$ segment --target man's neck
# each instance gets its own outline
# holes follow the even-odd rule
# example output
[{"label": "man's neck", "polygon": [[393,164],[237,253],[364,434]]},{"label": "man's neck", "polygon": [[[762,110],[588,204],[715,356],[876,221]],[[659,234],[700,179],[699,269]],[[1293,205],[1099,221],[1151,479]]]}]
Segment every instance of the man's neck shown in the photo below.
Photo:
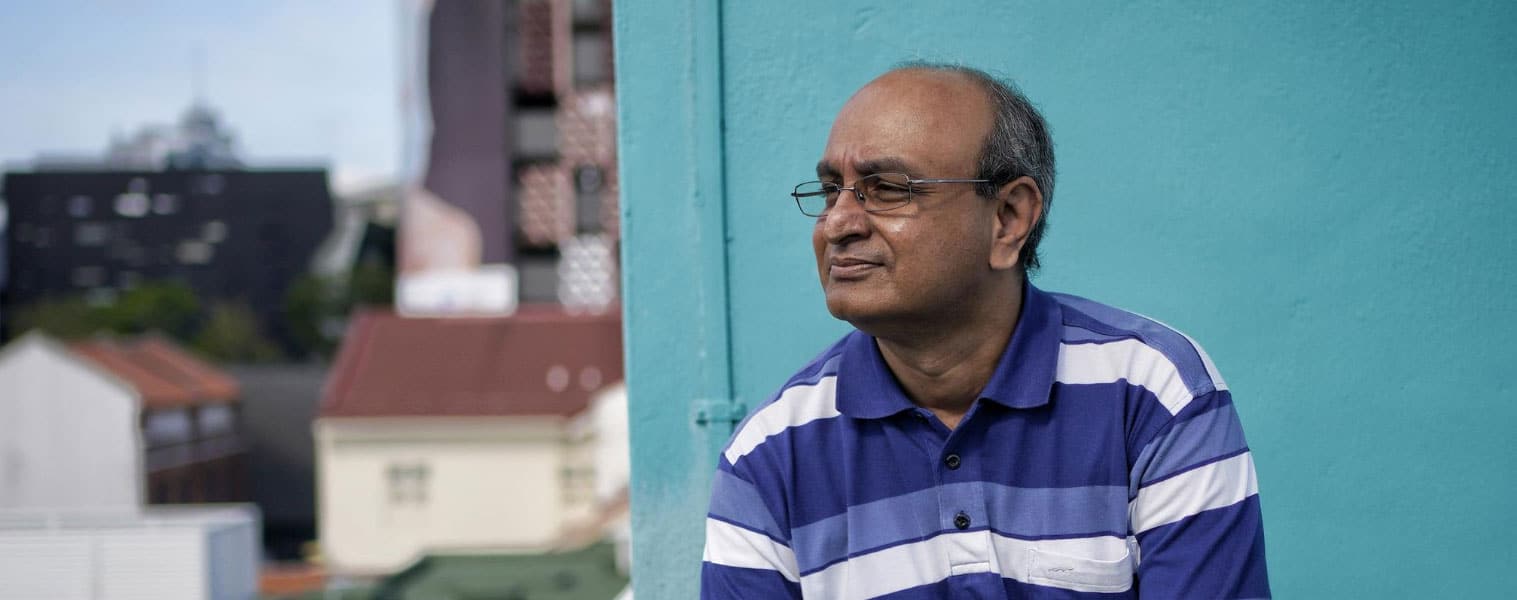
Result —
[{"label": "man's neck", "polygon": [[992,377],[1002,354],[1010,341],[1022,307],[1022,285],[1020,279],[1009,293],[988,294],[965,314],[961,313],[952,319],[922,327],[916,327],[908,334],[875,337],[883,358],[909,398],[917,404],[934,412],[950,429],[955,428]]}]

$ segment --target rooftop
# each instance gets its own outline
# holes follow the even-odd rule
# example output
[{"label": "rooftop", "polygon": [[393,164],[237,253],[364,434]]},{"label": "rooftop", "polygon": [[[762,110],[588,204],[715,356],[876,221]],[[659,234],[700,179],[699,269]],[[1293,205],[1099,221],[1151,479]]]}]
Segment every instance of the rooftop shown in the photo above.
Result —
[{"label": "rooftop", "polygon": [[375,591],[374,598],[401,600],[468,600],[486,598],[509,600],[613,600],[627,585],[628,579],[616,570],[613,544],[602,542],[577,551],[526,555],[431,555],[385,581]]},{"label": "rooftop", "polygon": [[569,314],[559,309],[526,307],[513,316],[493,318],[403,318],[388,310],[368,310],[354,315],[328,380],[319,413],[321,417],[420,416],[479,416],[572,415],[586,408],[594,391],[623,378],[620,314],[592,315]]},{"label": "rooftop", "polygon": [[236,381],[212,365],[196,357],[162,336],[150,334],[136,338],[122,339],[105,337],[68,344],[73,353],[88,359],[134,387],[141,396],[145,408],[168,408],[192,405],[236,402],[240,392]]}]

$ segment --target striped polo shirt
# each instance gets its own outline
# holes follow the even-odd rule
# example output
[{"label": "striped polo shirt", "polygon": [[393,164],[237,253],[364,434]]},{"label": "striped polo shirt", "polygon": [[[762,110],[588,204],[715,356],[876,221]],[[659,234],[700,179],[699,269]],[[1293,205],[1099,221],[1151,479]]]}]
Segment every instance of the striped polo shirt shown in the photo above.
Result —
[{"label": "striped polo shirt", "polygon": [[708,515],[702,581],[702,598],[1264,598],[1270,596],[1254,467],[1228,389],[1205,353],[1188,337],[1149,319],[1073,296],[1047,293],[1027,284],[1019,323],[988,384],[956,429],[950,430],[930,412],[913,404],[894,380],[872,337],[855,330],[822,353],[740,424],[721,455]]}]

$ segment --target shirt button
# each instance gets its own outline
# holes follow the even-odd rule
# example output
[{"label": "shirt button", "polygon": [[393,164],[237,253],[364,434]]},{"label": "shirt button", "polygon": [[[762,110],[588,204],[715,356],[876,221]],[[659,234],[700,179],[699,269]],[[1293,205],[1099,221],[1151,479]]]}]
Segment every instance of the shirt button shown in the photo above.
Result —
[{"label": "shirt button", "polygon": [[945,465],[951,470],[955,470],[959,468],[961,464],[961,459],[959,455],[955,454],[950,454],[945,459]]},{"label": "shirt button", "polygon": [[967,529],[970,525],[970,519],[968,515],[961,511],[954,518],[954,526],[961,530]]}]

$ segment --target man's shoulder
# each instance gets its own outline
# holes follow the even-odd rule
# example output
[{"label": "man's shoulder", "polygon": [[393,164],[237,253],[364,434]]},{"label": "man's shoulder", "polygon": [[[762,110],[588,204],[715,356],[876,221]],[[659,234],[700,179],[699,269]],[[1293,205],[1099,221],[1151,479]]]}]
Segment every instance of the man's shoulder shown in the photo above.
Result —
[{"label": "man's shoulder", "polygon": [[739,459],[755,450],[770,438],[787,430],[801,427],[819,420],[840,416],[836,404],[836,380],[844,346],[851,336],[863,335],[856,331],[852,331],[830,345],[789,378],[780,388],[762,403],[754,407],[737,426],[724,452],[729,463],[736,464]]},{"label": "man's shoulder", "polygon": [[[1138,367],[1153,360],[1167,363],[1191,394],[1198,395],[1227,388],[1215,365],[1200,344],[1184,333],[1153,318],[1082,297],[1063,293],[1047,293],[1059,307],[1061,319],[1061,355],[1081,356],[1095,354],[1103,358],[1097,362],[1106,363],[1116,358],[1130,367]],[[1079,369],[1083,364],[1071,364],[1061,356],[1060,370]]]}]

